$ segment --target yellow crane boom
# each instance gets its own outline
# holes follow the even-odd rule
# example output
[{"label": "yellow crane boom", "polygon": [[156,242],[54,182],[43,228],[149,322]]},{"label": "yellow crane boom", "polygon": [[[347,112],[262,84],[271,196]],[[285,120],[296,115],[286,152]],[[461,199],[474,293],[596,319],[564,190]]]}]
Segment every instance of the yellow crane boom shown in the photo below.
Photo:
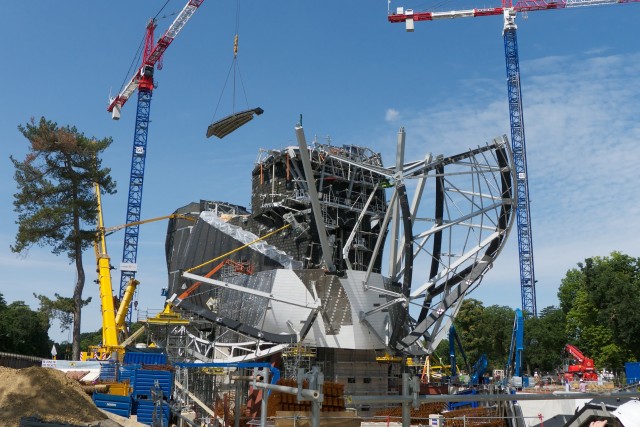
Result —
[{"label": "yellow crane boom", "polygon": [[138,283],[135,279],[130,279],[116,314],[111,277],[111,266],[106,244],[106,235],[128,227],[166,219],[178,218],[196,221],[192,218],[181,214],[174,214],[130,223],[108,228],[104,227],[100,188],[96,182],[94,188],[96,194],[97,208],[97,227],[94,245],[97,267],[102,319],[102,343],[97,346],[91,346],[88,352],[82,353],[81,358],[85,360],[90,359],[106,359],[112,356],[115,351],[119,359],[124,353],[124,347],[119,341],[119,334],[125,331],[125,320]]},{"label": "yellow crane boom", "polygon": [[115,311],[111,279],[111,271],[110,258],[107,252],[101,201],[100,188],[96,182],[95,188],[98,210],[97,221],[98,219],[98,229],[96,241],[94,242],[98,271],[98,278],[102,315],[102,348],[107,349],[118,346],[117,330],[115,319]]}]

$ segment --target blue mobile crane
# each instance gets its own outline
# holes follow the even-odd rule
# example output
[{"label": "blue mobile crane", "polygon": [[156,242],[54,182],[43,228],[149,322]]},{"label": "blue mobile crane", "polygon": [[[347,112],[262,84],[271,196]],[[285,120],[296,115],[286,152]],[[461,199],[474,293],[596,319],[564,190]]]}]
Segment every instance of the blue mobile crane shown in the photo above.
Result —
[{"label": "blue mobile crane", "polygon": [[522,377],[523,370],[522,369],[524,350],[524,320],[522,311],[519,309],[515,309],[514,323],[510,345],[509,354],[505,368],[505,378],[508,380],[514,377]]}]

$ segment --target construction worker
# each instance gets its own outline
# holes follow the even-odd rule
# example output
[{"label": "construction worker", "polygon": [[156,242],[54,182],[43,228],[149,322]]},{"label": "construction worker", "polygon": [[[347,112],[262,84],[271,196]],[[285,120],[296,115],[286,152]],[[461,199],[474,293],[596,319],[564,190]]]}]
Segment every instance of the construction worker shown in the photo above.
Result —
[{"label": "construction worker", "polygon": [[586,392],[586,385],[585,381],[581,378],[579,381],[579,388],[580,392]]}]

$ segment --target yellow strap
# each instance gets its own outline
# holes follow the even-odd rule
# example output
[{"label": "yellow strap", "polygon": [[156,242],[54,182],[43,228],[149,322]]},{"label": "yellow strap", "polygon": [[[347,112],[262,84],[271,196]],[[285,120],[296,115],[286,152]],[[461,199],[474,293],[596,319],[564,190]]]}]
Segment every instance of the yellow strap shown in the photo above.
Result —
[{"label": "yellow strap", "polygon": [[184,271],[188,273],[199,268],[214,262],[232,254],[249,246],[257,242],[265,239],[289,227],[292,224],[288,224],[284,226],[257,239],[233,250],[201,264]]}]

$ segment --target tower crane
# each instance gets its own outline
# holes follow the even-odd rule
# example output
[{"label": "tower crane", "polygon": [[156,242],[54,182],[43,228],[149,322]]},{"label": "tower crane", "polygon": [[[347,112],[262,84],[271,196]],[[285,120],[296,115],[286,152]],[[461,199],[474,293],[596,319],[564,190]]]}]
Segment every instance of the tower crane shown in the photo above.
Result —
[{"label": "tower crane", "polygon": [[[125,223],[129,224],[139,222],[141,217],[142,195],[146,155],[151,100],[154,87],[153,73],[156,65],[172,42],[199,7],[205,0],[189,0],[157,43],[154,42],[154,31],[156,27],[156,19],[151,19],[147,25],[141,66],[118,95],[110,100],[107,111],[112,113],[113,120],[119,120],[122,108],[134,91],[138,89],[138,100],[133,145],[126,219]],[[119,295],[122,299],[129,282],[134,279],[137,269],[137,252],[139,232],[139,226],[126,227],[123,249]]]},{"label": "tower crane", "polygon": [[398,8],[395,14],[388,13],[388,21],[392,23],[405,23],[407,32],[413,32],[415,21],[429,21],[446,19],[502,15],[504,19],[503,35],[505,54],[512,151],[515,165],[517,190],[516,209],[522,310],[536,317],[537,315],[534,265],[529,198],[524,122],[520,79],[520,75],[515,18],[517,12],[530,12],[534,11],[636,2],[640,0],[519,0],[514,6],[511,0],[502,0],[502,7],[438,12],[415,12],[411,9]]}]

